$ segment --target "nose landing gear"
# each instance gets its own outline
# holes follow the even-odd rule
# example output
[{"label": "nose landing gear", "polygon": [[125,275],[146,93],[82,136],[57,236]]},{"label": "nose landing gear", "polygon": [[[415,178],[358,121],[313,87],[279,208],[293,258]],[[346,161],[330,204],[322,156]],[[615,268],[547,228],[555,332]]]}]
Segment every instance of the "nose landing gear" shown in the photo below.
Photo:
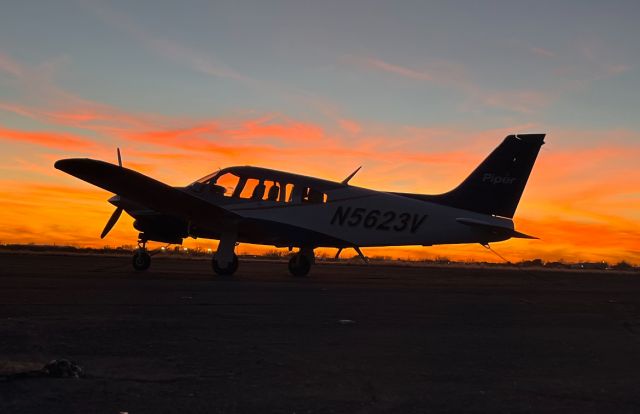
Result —
[{"label": "nose landing gear", "polygon": [[239,262],[234,250],[236,245],[237,235],[234,231],[222,234],[217,250],[212,259],[212,267],[215,273],[220,276],[230,276],[234,274],[238,268]]},{"label": "nose landing gear", "polygon": [[138,241],[138,249],[134,253],[132,260],[132,265],[136,271],[143,271],[147,270],[150,266],[151,262],[151,257],[147,251],[146,246],[146,240],[142,238]]}]

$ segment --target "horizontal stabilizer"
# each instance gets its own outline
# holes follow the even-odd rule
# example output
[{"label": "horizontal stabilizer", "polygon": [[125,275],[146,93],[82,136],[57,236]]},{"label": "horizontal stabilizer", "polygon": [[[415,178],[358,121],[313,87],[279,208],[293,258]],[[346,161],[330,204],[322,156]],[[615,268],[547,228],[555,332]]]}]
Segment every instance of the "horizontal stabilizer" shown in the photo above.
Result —
[{"label": "horizontal stabilizer", "polygon": [[463,224],[483,229],[494,234],[505,236],[512,238],[539,239],[537,237],[528,235],[517,231],[510,227],[498,225],[497,224],[475,219],[467,218],[457,218],[456,221]]},{"label": "horizontal stabilizer", "polygon": [[237,217],[234,213],[201,199],[130,169],[108,163],[103,161],[88,159],[64,159],[56,162],[54,166],[60,170],[89,183],[133,201],[160,213],[173,215],[188,220],[197,220],[201,223],[216,225],[223,224],[225,220]]}]

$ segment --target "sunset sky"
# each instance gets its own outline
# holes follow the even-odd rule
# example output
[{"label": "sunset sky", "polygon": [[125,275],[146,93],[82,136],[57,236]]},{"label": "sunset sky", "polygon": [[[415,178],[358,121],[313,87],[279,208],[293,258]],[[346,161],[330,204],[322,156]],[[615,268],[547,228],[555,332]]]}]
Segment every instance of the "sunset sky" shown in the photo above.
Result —
[{"label": "sunset sky", "polygon": [[[434,194],[447,191],[461,181],[506,135],[513,133],[548,133],[515,218],[516,229],[542,238],[496,243],[494,248],[509,259],[640,261],[640,3],[636,1],[250,1],[101,1],[88,0],[8,1],[0,8],[0,243],[50,243],[92,246],[134,244],[137,236],[130,217],[124,216],[104,241],[98,237],[114,207],[105,201],[112,195],[52,168],[59,158],[88,157],[116,162],[116,146],[121,148],[125,165],[173,185],[184,185],[221,167],[240,164],[258,165],[341,181],[360,164],[364,167],[351,184],[375,189]],[[367,249],[368,254],[411,258],[445,256],[453,258],[495,261],[496,257],[478,245]],[[187,246],[215,247],[211,240],[188,241]],[[239,252],[255,251],[255,247],[243,246]]]}]

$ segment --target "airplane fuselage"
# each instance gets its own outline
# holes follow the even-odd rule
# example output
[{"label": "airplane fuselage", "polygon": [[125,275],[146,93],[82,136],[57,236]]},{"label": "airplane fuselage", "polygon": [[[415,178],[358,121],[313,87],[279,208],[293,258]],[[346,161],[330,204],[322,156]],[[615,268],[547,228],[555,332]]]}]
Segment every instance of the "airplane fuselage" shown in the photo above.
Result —
[{"label": "airplane fuselage", "polygon": [[[502,227],[514,228],[511,220],[459,209],[455,209],[394,194],[345,185],[341,188],[326,191],[328,198],[327,203],[311,204],[292,204],[269,201],[236,200],[220,195],[198,195],[207,201],[222,206],[254,224],[261,220],[267,225],[286,225],[292,230],[280,236],[275,244],[283,246],[297,246],[307,241],[304,233],[311,232],[325,236],[326,241],[313,247],[325,247],[409,245],[428,245],[477,242],[481,236],[485,236],[484,242],[503,240],[506,237],[496,237],[457,221],[461,218],[481,220]],[[253,241],[249,234],[243,241],[251,243],[259,243],[263,241],[259,236]]]}]

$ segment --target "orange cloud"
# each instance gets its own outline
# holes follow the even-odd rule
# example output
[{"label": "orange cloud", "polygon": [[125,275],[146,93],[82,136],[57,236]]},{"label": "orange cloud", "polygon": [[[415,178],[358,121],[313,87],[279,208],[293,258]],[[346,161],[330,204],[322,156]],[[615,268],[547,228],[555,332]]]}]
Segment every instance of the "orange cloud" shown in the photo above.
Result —
[{"label": "orange cloud", "polygon": [[140,128],[149,127],[159,121],[158,117],[152,117],[148,115],[131,115],[106,105],[88,101],[72,99],[64,99],[57,102],[55,106],[65,107],[64,111],[60,110],[54,111],[47,109],[31,107],[4,102],[0,102],[0,109],[9,112],[36,120],[58,125],[75,127],[100,132],[110,132],[125,128]]},{"label": "orange cloud", "polygon": [[288,143],[297,142],[301,144],[305,144],[315,142],[326,139],[323,128],[315,124],[292,121],[288,119],[278,119],[274,117],[272,118],[261,118],[254,120],[246,120],[237,128],[230,128],[219,132],[221,136],[238,138],[243,139],[249,139],[273,137]]},{"label": "orange cloud", "polygon": [[84,138],[69,134],[65,134],[46,132],[24,131],[8,129],[0,125],[0,139],[7,141],[24,142],[37,145],[44,147],[56,149],[62,149],[75,152],[93,150],[97,147],[96,143]]}]

